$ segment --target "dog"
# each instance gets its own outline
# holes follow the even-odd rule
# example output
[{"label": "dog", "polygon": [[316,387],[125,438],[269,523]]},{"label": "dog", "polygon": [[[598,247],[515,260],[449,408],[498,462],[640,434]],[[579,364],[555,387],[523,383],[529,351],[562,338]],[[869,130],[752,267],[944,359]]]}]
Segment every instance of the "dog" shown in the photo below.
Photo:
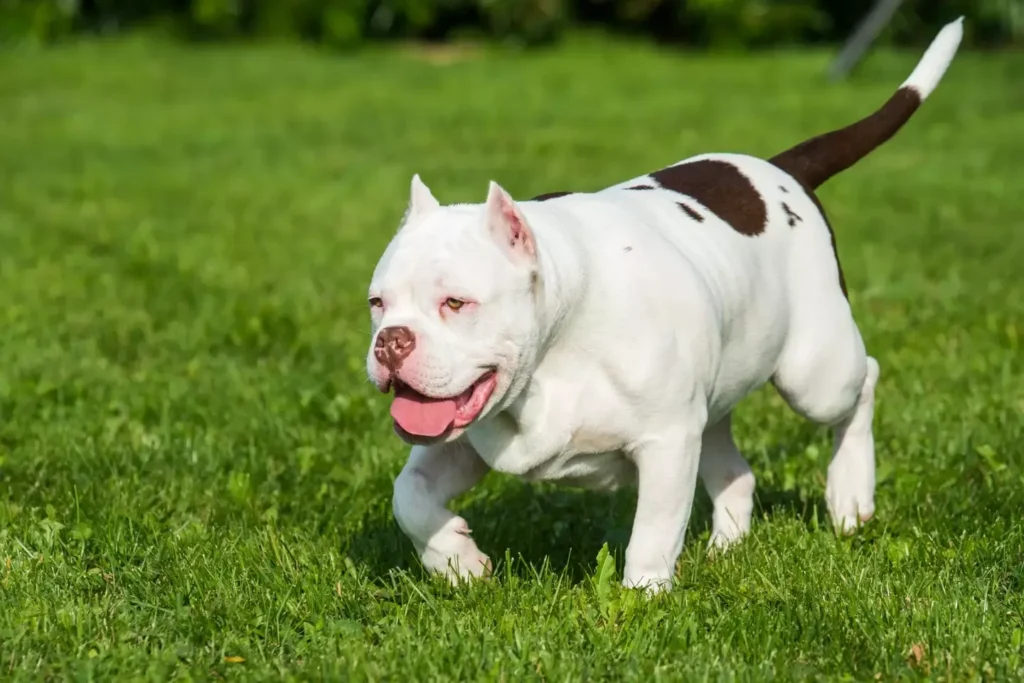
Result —
[{"label": "dog", "polygon": [[962,39],[962,16],[941,29],[911,74],[879,110],[852,125],[812,138],[767,160],[736,153],[705,153],[595,192],[555,192],[519,202],[492,180],[484,203],[441,205],[417,173],[405,215],[374,269],[367,293],[372,327],[366,366],[371,383],[393,397],[390,411],[397,434],[413,448],[393,486],[393,513],[400,528],[411,540],[424,567],[456,582],[491,573],[490,559],[476,547],[466,520],[450,511],[447,504],[493,470],[531,481],[547,480],[596,489],[636,486],[638,499],[621,583],[655,592],[671,587],[699,476],[714,504],[710,550],[729,548],[750,530],[756,478],[731,437],[730,412],[749,393],[770,381],[795,412],[835,433],[825,495],[830,519],[841,534],[853,531],[874,514],[875,462],[872,422],[879,365],[868,353],[850,309],[832,230],[814,190],[892,137],[938,85]]}]

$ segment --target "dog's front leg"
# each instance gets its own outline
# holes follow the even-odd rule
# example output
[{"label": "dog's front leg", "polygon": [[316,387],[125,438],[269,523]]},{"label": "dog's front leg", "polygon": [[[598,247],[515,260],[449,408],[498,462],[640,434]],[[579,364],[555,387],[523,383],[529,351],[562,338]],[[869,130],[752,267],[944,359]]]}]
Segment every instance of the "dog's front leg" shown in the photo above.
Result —
[{"label": "dog's front leg", "polygon": [[394,483],[393,509],[398,525],[413,543],[423,564],[428,570],[443,574],[455,583],[461,578],[480,576],[490,570],[490,562],[487,556],[481,553],[470,535],[470,530],[465,519],[452,513],[446,506],[450,500],[471,488],[490,470],[468,443],[455,443],[427,446],[413,446],[407,463]]},{"label": "dog's front leg", "polygon": [[701,446],[701,428],[680,428],[652,438],[637,447],[633,453],[638,475],[638,499],[631,537],[627,548],[623,584],[628,587],[640,587],[656,592],[671,587],[676,560],[681,552],[695,492]]}]

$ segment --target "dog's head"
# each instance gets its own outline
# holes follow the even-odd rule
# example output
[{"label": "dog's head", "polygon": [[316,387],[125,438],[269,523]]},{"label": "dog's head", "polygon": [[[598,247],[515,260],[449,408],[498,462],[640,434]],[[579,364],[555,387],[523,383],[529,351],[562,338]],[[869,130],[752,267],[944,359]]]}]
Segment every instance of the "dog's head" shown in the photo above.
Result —
[{"label": "dog's head", "polygon": [[412,180],[410,203],[403,224],[384,252],[375,269],[368,292],[372,322],[367,364],[369,378],[383,392],[394,391],[391,413],[397,433],[409,443],[425,443],[455,440],[475,421],[499,405],[510,402],[527,381],[538,348],[538,299],[539,273],[535,238],[519,207],[501,187],[492,182],[484,204],[441,206],[417,174]]}]

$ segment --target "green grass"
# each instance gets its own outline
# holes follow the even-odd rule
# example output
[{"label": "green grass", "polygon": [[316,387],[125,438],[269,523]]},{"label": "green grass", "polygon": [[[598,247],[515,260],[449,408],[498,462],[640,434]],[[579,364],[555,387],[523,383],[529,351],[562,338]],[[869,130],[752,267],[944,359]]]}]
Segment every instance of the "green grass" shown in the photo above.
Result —
[{"label": "green grass", "polygon": [[1024,360],[1023,101],[1019,85],[1024,56],[961,53],[932,99],[890,144],[823,188],[860,326],[882,369],[876,425],[879,467],[876,519],[854,539],[833,536],[821,502],[831,437],[791,414],[770,390],[759,391],[739,408],[736,433],[759,478],[759,503],[752,537],[724,559],[705,558],[710,504],[700,492],[674,591],[650,602],[594,579],[598,550],[607,541],[621,566],[635,502],[632,492],[607,495],[519,483],[497,474],[457,501],[483,550],[500,563],[493,581],[459,590],[425,577],[390,512],[391,485],[407,452],[391,431],[387,402],[364,379],[367,278],[405,208],[410,176],[419,171],[442,201],[482,201],[491,177],[522,197],[555,189],[595,189],[697,152],[729,150],[768,154],[871,111],[906,77],[920,53],[879,53],[848,84],[824,84],[825,53],[706,57],[587,42],[527,56],[480,52],[443,66],[402,51],[338,57],[285,47],[185,48],[125,41],[0,56],[0,678],[481,680],[884,679],[1008,680],[1024,675]]}]

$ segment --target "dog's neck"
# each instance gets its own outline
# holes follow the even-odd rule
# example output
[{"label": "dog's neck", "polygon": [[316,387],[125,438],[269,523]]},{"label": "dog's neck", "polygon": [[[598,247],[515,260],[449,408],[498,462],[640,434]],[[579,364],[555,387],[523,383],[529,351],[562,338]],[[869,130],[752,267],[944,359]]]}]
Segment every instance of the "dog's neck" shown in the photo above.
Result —
[{"label": "dog's neck", "polygon": [[504,413],[516,424],[527,399],[537,370],[548,354],[565,334],[586,292],[588,275],[585,262],[571,235],[560,229],[555,222],[532,212],[526,216],[532,231],[537,264],[534,275],[535,329],[531,357],[525,358],[512,379],[508,392],[503,400],[500,412]]},{"label": "dog's neck", "polygon": [[533,338],[523,346],[530,355],[520,359],[520,364],[511,378],[509,387],[500,404],[499,412],[506,413],[516,422],[526,399],[536,372],[551,349],[555,347],[571,323],[572,318],[586,292],[588,275],[585,262],[573,238],[545,215],[522,207],[532,232],[537,263],[534,273],[533,292],[535,307]]},{"label": "dog's neck", "polygon": [[585,262],[571,235],[560,229],[552,221],[541,218],[530,225],[533,231],[538,264],[537,277],[537,316],[539,356],[555,345],[568,324],[585,293],[588,274]]}]

